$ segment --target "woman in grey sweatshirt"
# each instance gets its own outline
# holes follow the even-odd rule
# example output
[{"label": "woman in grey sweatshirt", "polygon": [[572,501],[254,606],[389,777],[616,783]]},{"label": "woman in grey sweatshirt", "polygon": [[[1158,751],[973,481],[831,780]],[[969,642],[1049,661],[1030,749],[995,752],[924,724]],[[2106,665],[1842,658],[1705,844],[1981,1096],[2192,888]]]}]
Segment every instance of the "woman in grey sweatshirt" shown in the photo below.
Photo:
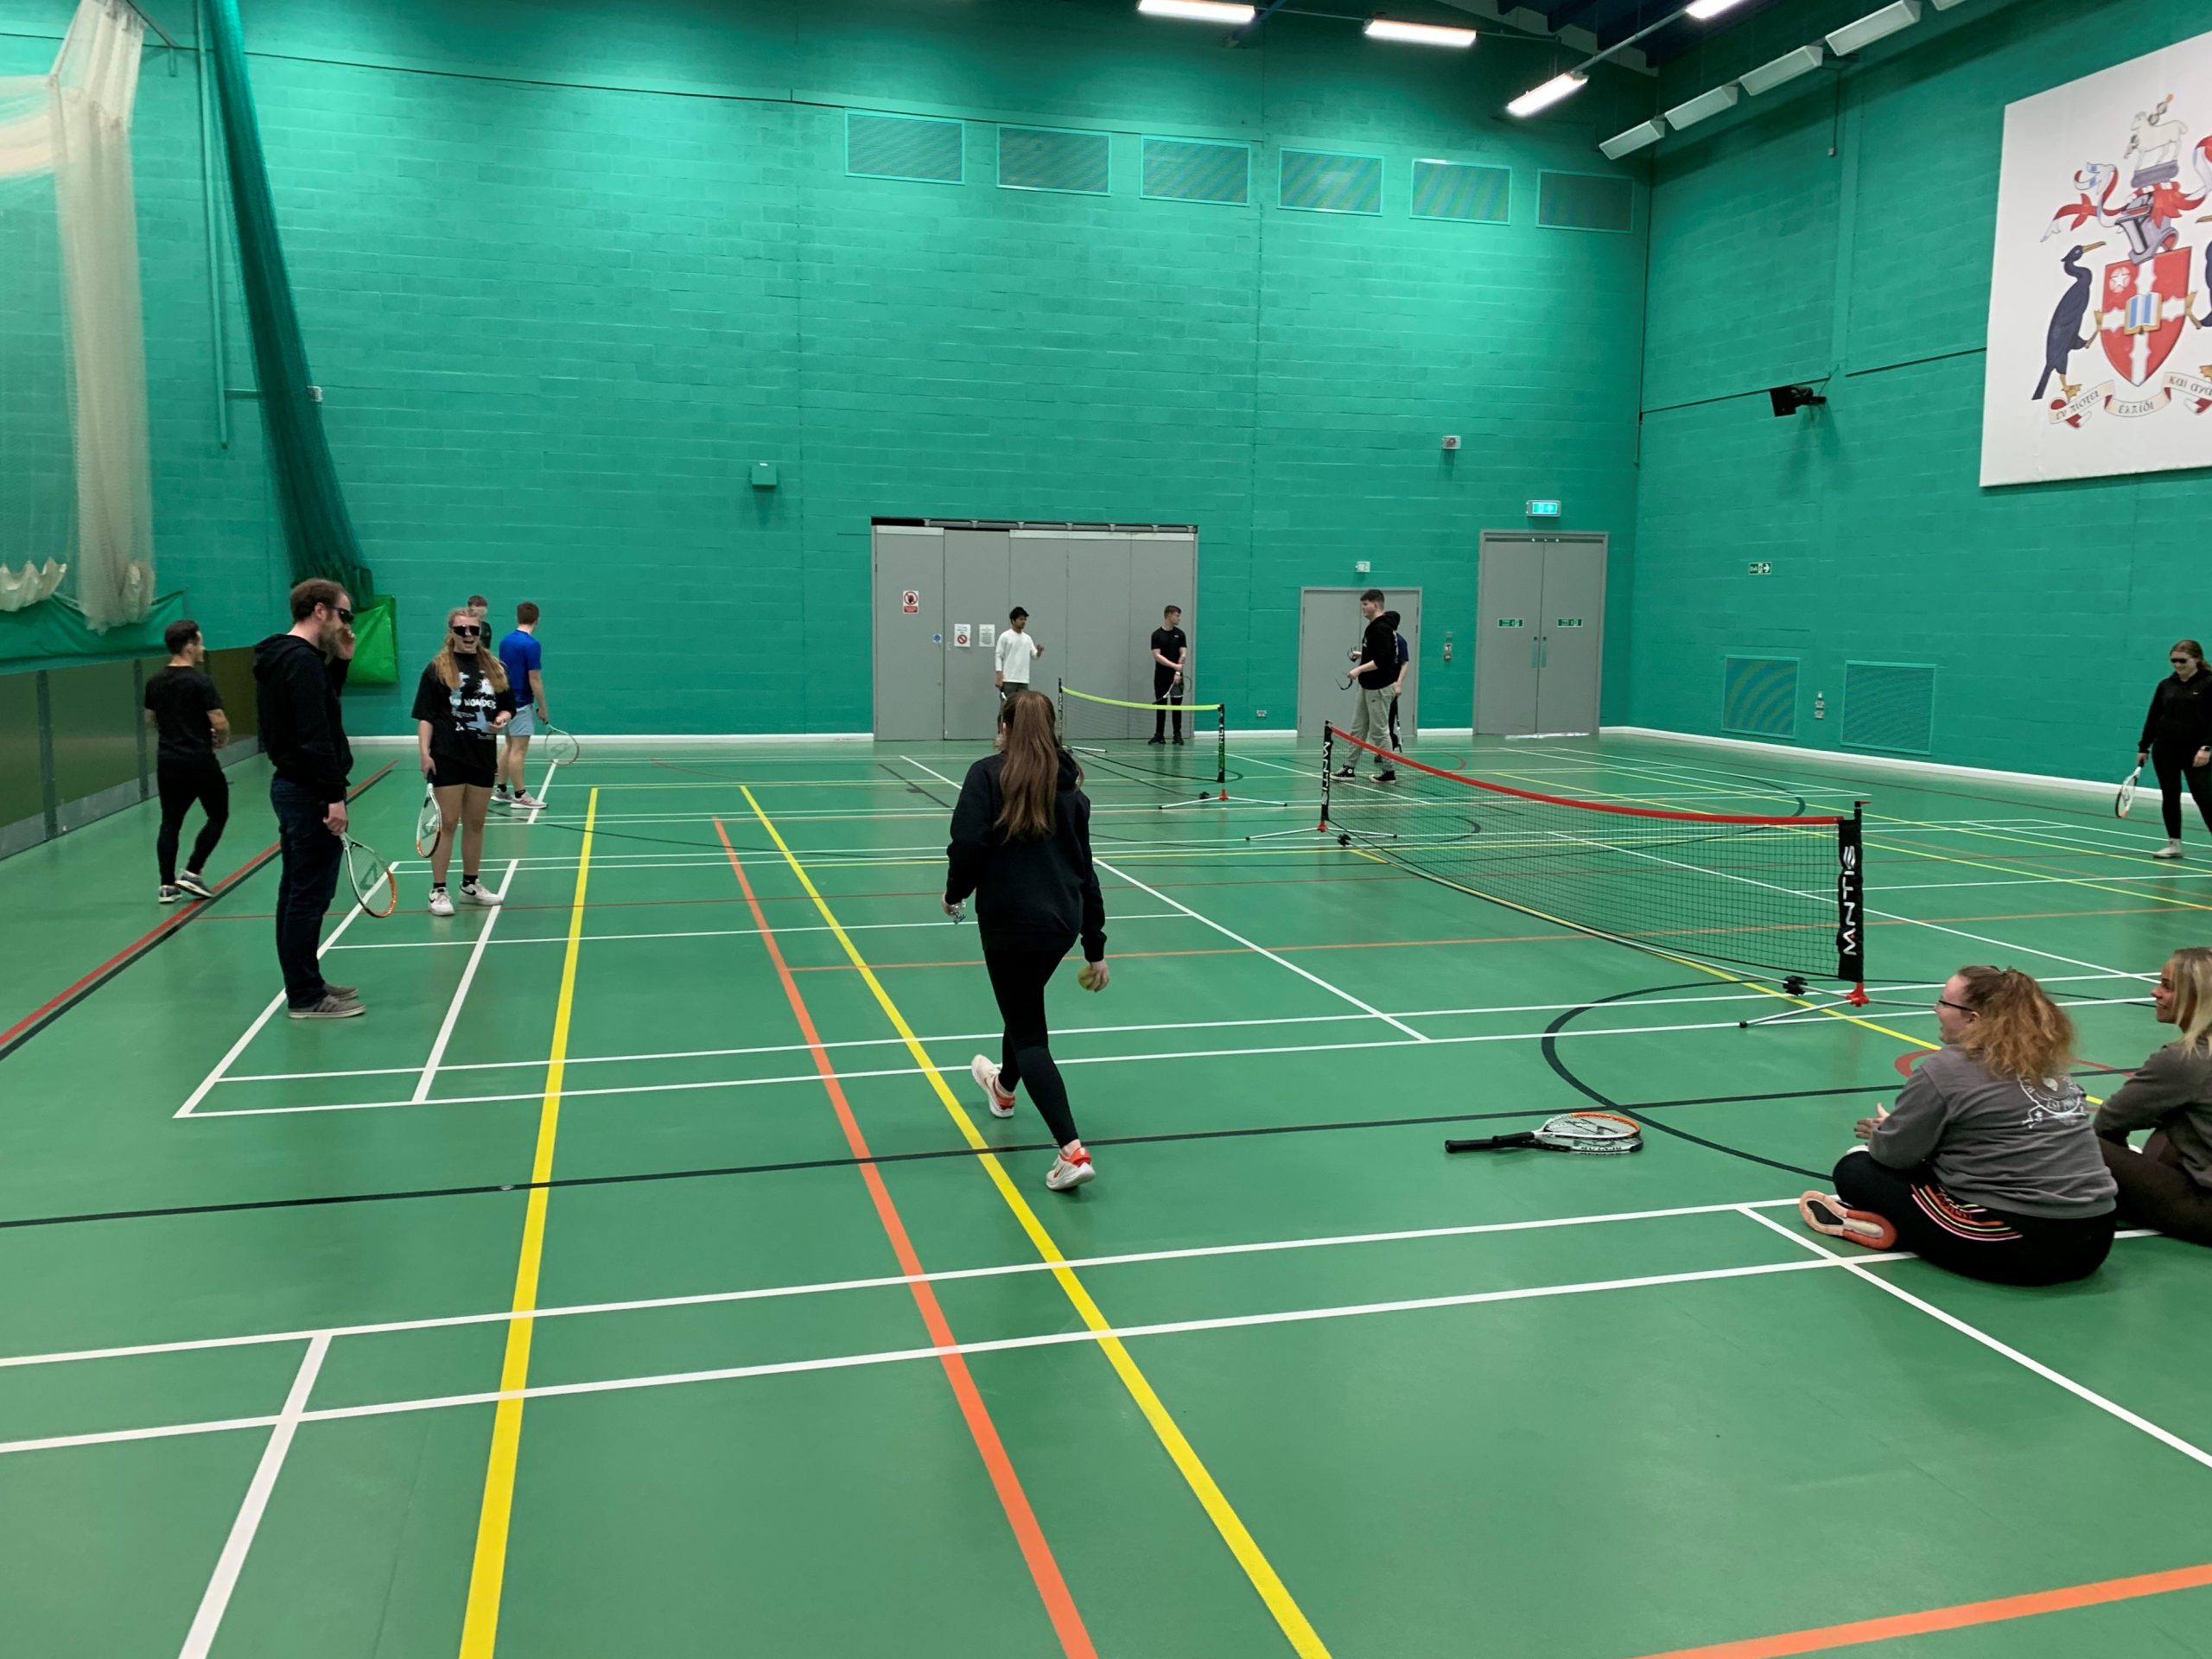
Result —
[{"label": "woman in grey sweatshirt", "polygon": [[2101,1265],[2113,1242],[2116,1187],[2091,1131],[2086,1096],[2069,1077],[2074,1027],[2032,977],[2017,970],[1967,966],[1947,981],[1935,1009],[1944,1045],[1922,1062],[1891,1109],[1856,1126],[1866,1147],[1848,1152],[1834,1169],[1835,1193],[1802,1195],[1800,1213],[1814,1230],[1876,1249],[1904,1248],[1951,1270],[1997,1282],[2036,1286],[2084,1277]]},{"label": "woman in grey sweatshirt", "polygon": [[[2195,1243],[2212,1245],[2212,948],[2190,947],[2176,951],[2164,966],[2153,997],[2157,1020],[2178,1027],[2180,1037],[2153,1052],[2101,1109],[2094,1124],[2105,1163],[2119,1185],[2119,1217],[2126,1224],[2146,1227]],[[2129,1134],[2146,1128],[2152,1131],[2139,1152],[2129,1147]]]}]

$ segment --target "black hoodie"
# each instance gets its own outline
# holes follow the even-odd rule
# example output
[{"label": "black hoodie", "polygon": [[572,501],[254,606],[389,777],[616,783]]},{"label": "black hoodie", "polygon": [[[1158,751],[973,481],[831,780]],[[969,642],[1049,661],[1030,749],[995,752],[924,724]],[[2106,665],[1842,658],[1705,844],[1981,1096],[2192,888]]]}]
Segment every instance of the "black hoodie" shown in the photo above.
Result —
[{"label": "black hoodie", "polygon": [[1090,804],[1079,788],[1079,772],[1071,756],[1061,753],[1053,834],[1036,840],[1011,840],[999,822],[1005,799],[1001,780],[1005,757],[995,753],[972,764],[966,775],[953,817],[945,897],[955,904],[976,894],[979,931],[986,941],[1063,952],[1080,936],[1086,961],[1103,960],[1105,949],[1103,899],[1092,863],[1089,830]]},{"label": "black hoodie", "polygon": [[289,632],[266,638],[256,648],[253,671],[257,688],[258,735],[277,776],[314,793],[327,803],[345,800],[353,756],[342,722],[340,694],[350,664],[345,660],[327,660],[317,647]]},{"label": "black hoodie", "polygon": [[1362,645],[1362,658],[1371,666],[1358,677],[1362,688],[1372,690],[1386,689],[1396,682],[1399,673],[1395,637],[1401,613],[1386,610],[1367,624]]}]

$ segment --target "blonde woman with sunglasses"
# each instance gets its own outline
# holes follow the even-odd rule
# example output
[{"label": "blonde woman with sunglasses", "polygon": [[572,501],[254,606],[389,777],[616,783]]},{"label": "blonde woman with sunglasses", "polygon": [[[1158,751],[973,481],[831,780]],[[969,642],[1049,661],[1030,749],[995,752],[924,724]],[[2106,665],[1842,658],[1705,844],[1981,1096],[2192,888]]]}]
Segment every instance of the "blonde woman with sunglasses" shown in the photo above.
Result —
[{"label": "blonde woman with sunglasses", "polygon": [[[2119,1185],[2119,1216],[2124,1224],[2145,1227],[2197,1244],[2212,1245],[2212,948],[2190,947],[2176,951],[2164,967],[2152,1001],[2158,1021],[2177,1027],[2178,1038],[2158,1050],[2107,1101],[2094,1122],[2104,1161]],[[2152,1132],[2139,1152],[2130,1147],[2129,1135],[2146,1128]]]},{"label": "blonde woman with sunglasses", "polygon": [[455,906],[447,886],[456,825],[460,828],[463,858],[462,904],[497,906],[503,895],[481,885],[480,868],[486,817],[496,778],[498,735],[511,721],[516,702],[499,658],[489,647],[487,624],[467,607],[449,612],[444,645],[423,671],[411,710],[418,726],[418,754],[422,772],[431,784],[444,826],[431,858],[433,881],[428,906],[433,916],[452,917]]}]

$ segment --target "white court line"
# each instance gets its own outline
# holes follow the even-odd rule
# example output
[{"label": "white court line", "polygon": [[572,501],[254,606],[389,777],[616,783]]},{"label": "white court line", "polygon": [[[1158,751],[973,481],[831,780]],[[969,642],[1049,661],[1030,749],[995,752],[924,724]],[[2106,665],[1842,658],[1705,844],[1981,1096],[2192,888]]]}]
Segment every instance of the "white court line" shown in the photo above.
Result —
[{"label": "white court line", "polygon": [[[969,1355],[1017,1351],[1086,1343],[1311,1323],[1624,1290],[1751,1278],[1858,1266],[1822,1254],[1811,1259],[1799,1258],[1745,1266],[1250,1314],[1221,1316],[1100,1329],[1084,1328],[1017,1337],[682,1372],[657,1374],[333,1408],[302,1414],[301,1422],[323,1422],[495,1403],[502,1400],[581,1396],[755,1377],[830,1371]],[[68,1449],[226,1431],[271,1423],[275,1419],[249,1417],[108,1431],[0,1443],[0,1456],[30,1451]],[[1901,1255],[1865,1258],[1877,1262],[1906,1259]]]},{"label": "white court line", "polygon": [[251,1480],[180,1652],[180,1659],[204,1659],[210,1651],[331,1342],[329,1334],[313,1336]]},{"label": "white court line", "polygon": [[1885,1278],[1866,1270],[1866,1262],[1883,1259],[1871,1256],[1844,1257],[1808,1236],[1796,1232],[1746,1206],[1743,1211],[1749,1218],[1827,1261],[1838,1262],[1855,1276],[1941,1322],[1955,1331],[2207,1467],[2212,1469],[2212,1454],[2005,1344]]},{"label": "white court line", "polygon": [[1405,1033],[1416,1042],[1427,1043],[1431,1039],[1398,1018],[1384,1013],[1367,1002],[1280,955],[1256,944],[1169,896],[1138,880],[1094,855],[1094,863],[1132,887],[1199,921],[1242,946],[1273,962],[1373,1017]]},{"label": "white court line", "polygon": [[[580,936],[582,942],[613,942],[753,937],[763,931],[756,928],[585,934]],[[347,944],[333,948],[353,950],[430,948],[458,948],[469,944],[467,940],[432,939]],[[944,929],[945,923],[941,917],[933,921],[847,925],[844,931]],[[491,942],[500,948],[526,945],[566,945],[566,935],[502,938]],[[1176,912],[1116,913],[1110,918],[1116,923],[1157,919],[1186,919]],[[777,935],[832,931],[824,924],[776,928]],[[726,869],[727,857],[715,861]],[[596,855],[592,868],[599,868]]]},{"label": "white court line", "polygon": [[[286,1001],[286,992],[280,988],[172,1116],[181,1119],[194,1116],[194,1110]],[[364,913],[358,902],[349,902],[345,914],[318,948],[318,961],[327,953],[358,917]],[[342,879],[340,888],[346,890]]]},{"label": "white court line", "polygon": [[1255,1241],[1096,1255],[1058,1262],[1033,1258],[982,1267],[652,1298],[366,1323],[326,1328],[187,1339],[116,1347],[0,1357],[0,1370],[305,1341],[319,1334],[336,1338],[510,1322],[518,1318],[538,1319],[669,1309],[1021,1275],[1064,1268],[1074,1270],[1558,1229],[1736,1212],[1743,1209],[1792,1207],[1797,1200],[1780,1198],[1354,1234]]},{"label": "white court line", "polygon": [[[411,1097],[417,1103],[427,1100],[494,927],[502,910],[496,905],[486,910],[484,920]],[[501,897],[513,883],[517,866],[511,861],[502,878]]]}]

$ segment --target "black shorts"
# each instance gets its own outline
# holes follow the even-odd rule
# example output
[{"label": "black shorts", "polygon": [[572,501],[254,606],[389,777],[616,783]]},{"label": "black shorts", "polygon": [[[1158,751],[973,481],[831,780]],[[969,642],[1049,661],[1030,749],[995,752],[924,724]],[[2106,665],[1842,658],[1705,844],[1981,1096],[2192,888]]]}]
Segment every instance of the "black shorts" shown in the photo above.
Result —
[{"label": "black shorts", "polygon": [[497,767],[496,749],[488,739],[480,745],[480,753],[474,745],[469,753],[434,752],[432,757],[435,771],[433,784],[439,788],[466,785],[489,790],[495,785]]}]

